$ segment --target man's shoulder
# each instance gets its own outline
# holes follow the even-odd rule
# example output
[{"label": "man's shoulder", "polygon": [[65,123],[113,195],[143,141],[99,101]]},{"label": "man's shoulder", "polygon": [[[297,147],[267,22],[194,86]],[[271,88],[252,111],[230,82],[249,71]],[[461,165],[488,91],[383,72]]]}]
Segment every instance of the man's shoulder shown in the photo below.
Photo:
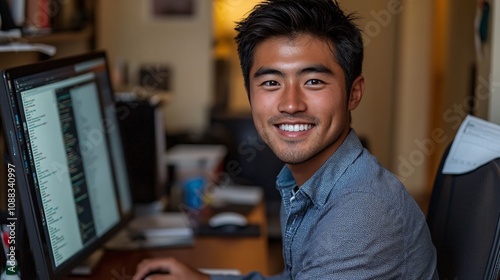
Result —
[{"label": "man's shoulder", "polygon": [[348,184],[356,183],[360,186],[372,187],[377,185],[390,186],[400,188],[404,186],[402,184],[396,176],[396,175],[380,164],[376,157],[365,149],[359,155],[346,170],[342,177],[343,181]]},{"label": "man's shoulder", "polygon": [[385,203],[389,207],[398,208],[407,207],[409,203],[414,205],[414,199],[401,182],[394,174],[380,164],[375,157],[365,149],[350,166],[345,171],[336,184],[332,189],[330,199],[335,200],[347,195],[359,196],[359,194],[363,194],[362,197],[371,197],[383,204]]}]

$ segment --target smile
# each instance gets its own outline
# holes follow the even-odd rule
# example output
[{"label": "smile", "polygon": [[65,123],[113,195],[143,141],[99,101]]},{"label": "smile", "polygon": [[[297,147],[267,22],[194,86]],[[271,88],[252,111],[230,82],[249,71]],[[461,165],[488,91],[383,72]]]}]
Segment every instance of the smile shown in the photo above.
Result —
[{"label": "smile", "polygon": [[309,124],[280,124],[279,127],[279,129],[287,132],[295,132],[306,131],[312,129],[313,125]]}]

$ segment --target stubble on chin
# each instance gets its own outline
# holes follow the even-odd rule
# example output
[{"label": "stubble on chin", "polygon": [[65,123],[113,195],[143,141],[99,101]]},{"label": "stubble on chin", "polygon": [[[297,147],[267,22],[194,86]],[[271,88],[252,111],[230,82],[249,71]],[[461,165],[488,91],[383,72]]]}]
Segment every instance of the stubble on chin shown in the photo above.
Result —
[{"label": "stubble on chin", "polygon": [[311,152],[307,151],[298,147],[298,141],[286,141],[286,143],[276,144],[278,143],[268,143],[268,145],[278,158],[286,164],[298,164],[302,163],[306,161],[311,157],[307,155]]}]

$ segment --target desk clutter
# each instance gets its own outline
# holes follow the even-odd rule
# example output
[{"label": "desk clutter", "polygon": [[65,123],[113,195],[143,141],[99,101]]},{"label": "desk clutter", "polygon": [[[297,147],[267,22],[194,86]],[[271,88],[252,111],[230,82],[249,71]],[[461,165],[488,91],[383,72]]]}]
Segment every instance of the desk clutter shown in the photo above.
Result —
[{"label": "desk clutter", "polygon": [[260,226],[256,224],[249,224],[242,227],[233,225],[228,225],[217,227],[213,227],[207,224],[202,224],[197,231],[197,235],[202,236],[213,236],[236,237],[259,237],[261,234]]},{"label": "desk clutter", "polygon": [[189,222],[186,216],[179,212],[165,212],[148,215],[135,217],[126,228],[121,231],[105,245],[106,249],[117,250],[131,250],[149,248],[168,248],[192,246],[194,237],[194,231]]},{"label": "desk clutter", "polygon": [[211,192],[210,201],[210,205],[211,215],[207,222],[199,225],[196,232],[200,236],[236,236],[258,237],[261,233],[259,225],[250,223],[246,217],[263,199],[263,192],[260,187],[250,186],[228,185],[229,186],[217,187]]},{"label": "desk clutter", "polygon": [[[137,216],[129,223],[128,227],[120,232],[110,241],[106,245],[106,249],[119,250],[131,250],[147,248],[166,248],[192,246],[195,235],[204,236],[212,236],[257,237],[261,235],[261,230],[258,224],[249,223],[246,217],[263,199],[263,193],[261,188],[253,186],[246,186],[230,185],[222,187],[215,187],[209,194],[205,194],[209,202],[204,209],[194,209],[184,208],[185,211],[175,212],[162,212]],[[194,215],[190,210],[197,211]]]}]

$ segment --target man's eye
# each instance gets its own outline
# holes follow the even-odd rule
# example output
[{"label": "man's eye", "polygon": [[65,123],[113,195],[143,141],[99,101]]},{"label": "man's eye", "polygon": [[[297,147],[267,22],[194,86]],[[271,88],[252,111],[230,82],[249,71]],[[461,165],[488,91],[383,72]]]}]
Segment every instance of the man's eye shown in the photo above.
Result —
[{"label": "man's eye", "polygon": [[276,81],[272,80],[268,81],[266,81],[261,84],[264,86],[277,86],[280,84]]},{"label": "man's eye", "polygon": [[316,79],[311,79],[307,81],[306,84],[307,85],[316,85],[323,84],[323,81]]}]

